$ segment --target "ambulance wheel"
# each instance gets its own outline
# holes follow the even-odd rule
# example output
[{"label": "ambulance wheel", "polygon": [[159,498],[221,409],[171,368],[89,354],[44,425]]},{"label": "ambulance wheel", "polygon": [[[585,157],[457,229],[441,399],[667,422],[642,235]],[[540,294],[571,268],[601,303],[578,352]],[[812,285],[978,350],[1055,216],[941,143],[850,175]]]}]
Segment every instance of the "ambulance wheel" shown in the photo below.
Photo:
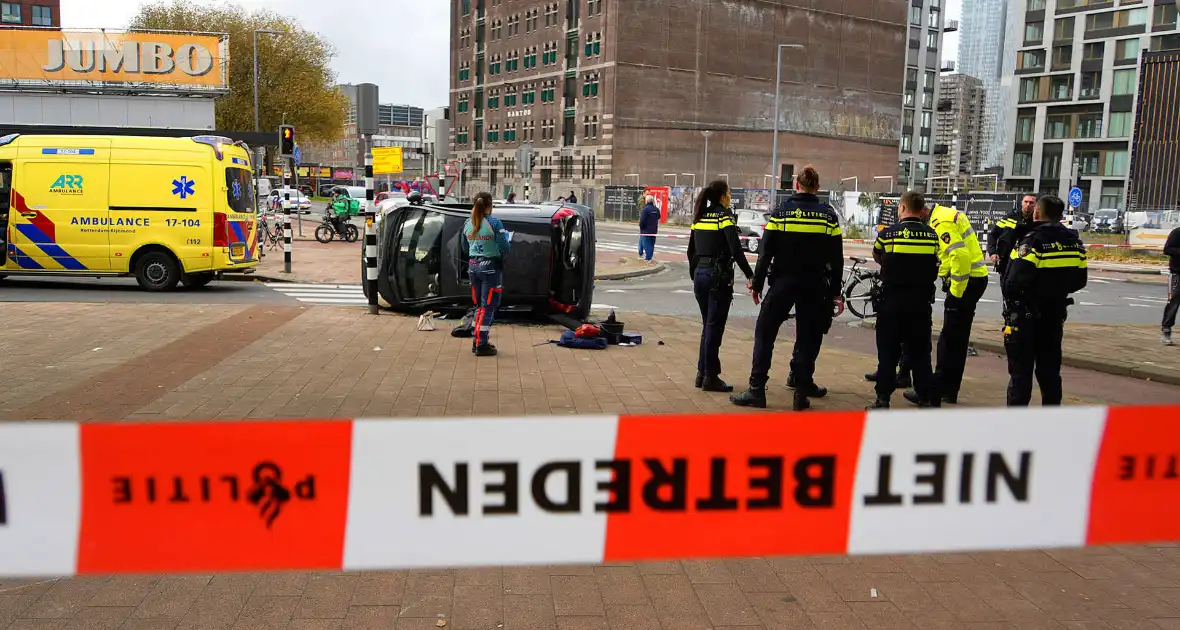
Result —
[{"label": "ambulance wheel", "polygon": [[211,273],[204,273],[186,274],[182,276],[181,281],[186,287],[193,289],[201,288],[209,284],[214,278],[214,274],[210,272]]},{"label": "ambulance wheel", "polygon": [[136,262],[134,274],[138,283],[144,290],[156,292],[173,290],[180,279],[181,271],[177,262],[170,254],[162,251],[150,251],[140,256]]}]

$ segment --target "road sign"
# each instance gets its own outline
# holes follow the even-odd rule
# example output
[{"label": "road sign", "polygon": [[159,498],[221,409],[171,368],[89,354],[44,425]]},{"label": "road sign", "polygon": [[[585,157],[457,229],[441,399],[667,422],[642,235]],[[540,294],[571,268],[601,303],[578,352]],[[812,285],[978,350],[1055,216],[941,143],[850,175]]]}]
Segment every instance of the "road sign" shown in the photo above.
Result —
[{"label": "road sign", "polygon": [[300,163],[302,160],[302,154],[300,146],[296,145],[294,149],[293,157],[296,164]]},{"label": "road sign", "polygon": [[1077,187],[1072,187],[1068,196],[1069,205],[1075,208],[1080,207],[1083,199],[1083,195],[1081,189]]},{"label": "road sign", "polygon": [[373,170],[374,174],[400,174],[403,170],[403,152],[401,147],[376,147],[372,149],[373,157]]}]

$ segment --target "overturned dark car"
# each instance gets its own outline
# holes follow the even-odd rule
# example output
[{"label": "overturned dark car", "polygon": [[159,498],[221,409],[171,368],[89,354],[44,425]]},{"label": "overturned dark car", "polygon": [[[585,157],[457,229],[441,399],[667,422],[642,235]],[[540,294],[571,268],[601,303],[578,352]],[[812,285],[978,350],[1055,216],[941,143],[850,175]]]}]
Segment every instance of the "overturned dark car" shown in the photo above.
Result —
[{"label": "overturned dark car", "polygon": [[[577,320],[586,320],[592,303],[595,267],[595,225],[592,209],[581,204],[556,203],[495,205],[494,213],[513,234],[510,254],[505,257],[504,286],[500,309],[506,311],[528,311],[540,315],[561,315]],[[378,291],[382,303],[396,311],[456,310],[472,308],[472,294],[467,272],[467,257],[461,246],[461,230],[470,213],[470,205],[437,203],[422,205],[402,205],[382,210],[377,217],[378,239]],[[362,252],[361,271],[364,278],[364,261]]]}]

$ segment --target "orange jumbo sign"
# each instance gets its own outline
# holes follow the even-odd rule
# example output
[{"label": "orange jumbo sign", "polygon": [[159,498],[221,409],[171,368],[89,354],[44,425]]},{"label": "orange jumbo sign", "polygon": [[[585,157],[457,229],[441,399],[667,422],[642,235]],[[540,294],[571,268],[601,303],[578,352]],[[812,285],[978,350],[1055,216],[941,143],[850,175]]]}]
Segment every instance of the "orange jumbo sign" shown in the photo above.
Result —
[{"label": "orange jumbo sign", "polygon": [[43,85],[64,82],[82,82],[116,84],[147,84],[159,88],[190,88],[220,90],[228,89],[228,38],[217,34],[50,30],[13,30],[0,31],[0,66],[5,72],[5,79],[21,84]]}]

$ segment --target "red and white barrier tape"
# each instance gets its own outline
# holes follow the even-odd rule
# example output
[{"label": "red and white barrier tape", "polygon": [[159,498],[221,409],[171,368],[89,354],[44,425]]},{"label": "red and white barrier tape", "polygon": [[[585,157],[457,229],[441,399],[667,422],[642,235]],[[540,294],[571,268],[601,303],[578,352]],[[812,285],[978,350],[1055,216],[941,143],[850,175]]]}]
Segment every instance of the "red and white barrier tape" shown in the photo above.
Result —
[{"label": "red and white barrier tape", "polygon": [[1180,540],[1180,407],[1129,408],[1087,407],[791,414],[558,417],[479,419],[165,423],[0,423],[0,576],[301,569],[354,570],[518,564],[549,564],[794,554],[869,554],[1054,547]]}]

